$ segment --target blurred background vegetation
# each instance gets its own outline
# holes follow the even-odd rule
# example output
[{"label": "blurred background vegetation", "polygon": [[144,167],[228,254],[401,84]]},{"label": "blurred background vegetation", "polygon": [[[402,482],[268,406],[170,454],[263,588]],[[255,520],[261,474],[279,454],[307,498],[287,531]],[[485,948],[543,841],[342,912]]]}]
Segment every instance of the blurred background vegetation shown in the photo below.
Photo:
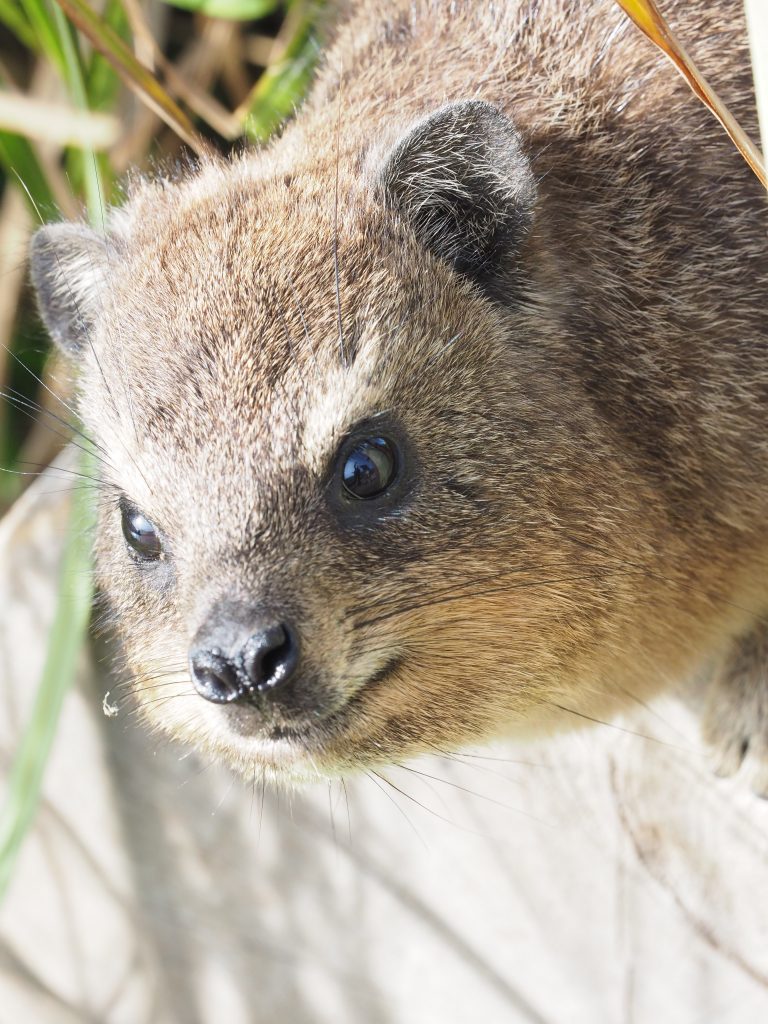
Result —
[{"label": "blurred background vegetation", "polygon": [[[81,472],[89,476],[89,443],[74,430],[69,374],[49,345],[28,286],[27,251],[30,234],[48,220],[85,218],[102,228],[105,206],[121,203],[121,181],[130,167],[145,170],[195,156],[208,148],[221,152],[265,140],[292,113],[306,91],[318,54],[316,34],[324,0],[0,0],[0,519],[71,437],[83,448]],[[90,614],[91,597],[89,542],[82,525],[89,519],[89,487],[73,487],[72,523],[62,565],[56,615],[50,635],[42,679],[28,681],[38,687],[34,709],[3,790],[0,811],[0,899],[8,885],[18,851],[35,812],[47,756],[56,731],[62,701],[73,676]]]}]

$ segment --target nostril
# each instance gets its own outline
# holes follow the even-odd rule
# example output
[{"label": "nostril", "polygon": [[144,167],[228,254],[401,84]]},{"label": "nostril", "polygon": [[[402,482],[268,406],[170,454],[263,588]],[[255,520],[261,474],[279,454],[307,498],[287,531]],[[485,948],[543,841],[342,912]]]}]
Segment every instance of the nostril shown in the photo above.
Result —
[{"label": "nostril", "polygon": [[298,664],[298,643],[292,630],[285,624],[275,624],[251,636],[242,649],[240,665],[243,674],[251,686],[263,691],[271,689],[287,681],[293,674]]},{"label": "nostril", "polygon": [[218,648],[193,651],[190,656],[190,671],[195,690],[204,698],[215,703],[230,703],[243,695],[243,688],[235,668]]}]

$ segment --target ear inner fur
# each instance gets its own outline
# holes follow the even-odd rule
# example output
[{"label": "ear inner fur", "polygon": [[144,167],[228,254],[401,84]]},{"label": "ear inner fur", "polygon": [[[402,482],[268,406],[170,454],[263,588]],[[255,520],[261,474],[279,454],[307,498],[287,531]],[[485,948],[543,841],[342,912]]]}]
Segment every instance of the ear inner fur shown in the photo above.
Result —
[{"label": "ear inner fur", "polygon": [[402,215],[426,247],[461,273],[494,294],[499,292],[505,268],[517,256],[532,219],[535,190],[532,172],[512,122],[493,105],[482,101],[459,101],[442,107],[415,123],[387,156],[378,172],[378,183],[386,202]]},{"label": "ear inner fur", "polygon": [[53,341],[68,355],[77,355],[82,349],[98,314],[103,294],[107,286],[108,270],[107,240],[104,236],[81,224],[60,223],[46,226],[34,234],[31,246],[31,278],[36,291],[39,311]]}]

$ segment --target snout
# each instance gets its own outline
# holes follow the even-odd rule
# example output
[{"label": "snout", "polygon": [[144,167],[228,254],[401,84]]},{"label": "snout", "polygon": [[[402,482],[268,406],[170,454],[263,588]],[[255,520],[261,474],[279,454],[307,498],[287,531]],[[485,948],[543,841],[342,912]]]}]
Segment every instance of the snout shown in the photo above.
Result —
[{"label": "snout", "polygon": [[189,656],[190,673],[195,690],[205,699],[216,704],[231,704],[265,697],[280,702],[285,699],[300,665],[300,645],[297,631],[291,623],[267,618],[247,629],[225,618],[223,622],[209,624],[198,633]]}]

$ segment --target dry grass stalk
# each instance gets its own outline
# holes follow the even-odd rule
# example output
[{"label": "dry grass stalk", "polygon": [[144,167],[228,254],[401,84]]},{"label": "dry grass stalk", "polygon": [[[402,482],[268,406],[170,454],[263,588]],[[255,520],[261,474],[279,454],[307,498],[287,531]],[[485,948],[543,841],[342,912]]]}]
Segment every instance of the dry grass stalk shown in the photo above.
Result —
[{"label": "dry grass stalk", "polygon": [[[230,141],[240,135],[241,127],[232,114],[206,90],[211,81],[199,82],[189,78],[169,60],[165,56],[153,35],[143,9],[137,0],[122,0],[131,27],[138,57],[151,71],[162,70],[168,89],[173,95],[186,103],[188,107],[219,134]],[[215,69],[220,70],[226,65],[222,51],[234,49],[238,36],[238,27],[234,22],[216,22],[221,28],[224,45],[218,43],[214,48],[214,53],[220,53],[222,57],[221,65]]]},{"label": "dry grass stalk", "polygon": [[[200,34],[175,63],[175,70],[182,79],[199,94],[210,89],[221,68],[228,58],[232,35],[236,28],[232,23],[216,20],[205,20]],[[146,165],[152,142],[157,136],[162,123],[157,112],[141,103],[137,107],[133,121],[110,154],[111,164],[116,174],[121,175],[133,166],[141,167]],[[171,155],[172,139],[164,138],[160,148],[166,158]]]},{"label": "dry grass stalk", "polygon": [[27,96],[0,90],[0,129],[26,135],[30,139],[49,141],[61,146],[75,146],[100,150],[110,147],[117,139],[121,129],[117,118],[109,114],[79,111],[70,106],[50,103]]},{"label": "dry grass stalk", "polygon": [[131,51],[117,34],[102,23],[93,10],[82,0],[55,0],[60,7],[100,54],[109,61],[129,89],[136,93],[144,103],[153,108],[163,121],[191,148],[201,156],[208,152],[208,145],[198,134],[187,116],[171,98],[147,68],[136,59]]},{"label": "dry grass stalk", "polygon": [[[724,103],[698,70],[680,41],[664,18],[653,0],[616,0],[626,13],[651,40],[665,53],[678,69],[694,92],[714,114],[764,187],[768,187],[763,156]],[[761,5],[765,6],[765,0],[757,0]]]}]

